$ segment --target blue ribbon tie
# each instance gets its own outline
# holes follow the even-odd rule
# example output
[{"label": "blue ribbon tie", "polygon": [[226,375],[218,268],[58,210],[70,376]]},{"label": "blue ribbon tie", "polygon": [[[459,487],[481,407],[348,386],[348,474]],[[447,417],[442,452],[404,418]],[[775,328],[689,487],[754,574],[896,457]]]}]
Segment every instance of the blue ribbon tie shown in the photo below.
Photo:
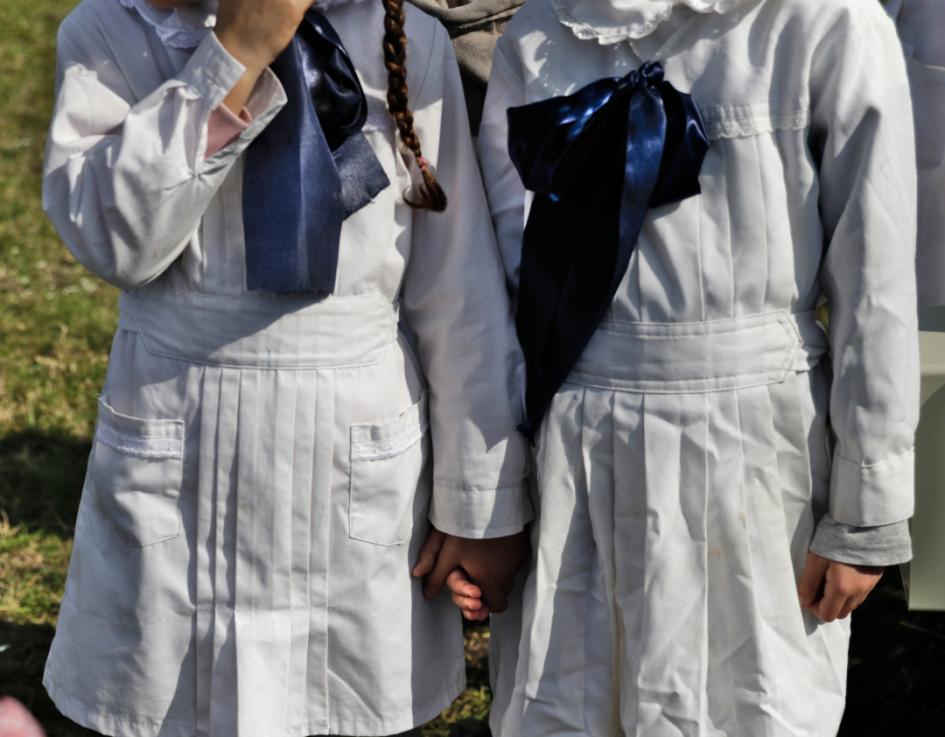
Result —
[{"label": "blue ribbon tie", "polygon": [[516,323],[527,364],[526,419],[520,431],[533,438],[552,399],[574,367],[606,313],[627,270],[648,210],[675,203],[700,193],[699,174],[710,143],[704,124],[692,96],[677,91],[664,77],[663,66],[650,61],[624,77],[601,79],[567,96],[557,97],[508,110],[510,156],[526,188],[535,193],[524,234]]},{"label": "blue ribbon tie", "polygon": [[338,35],[321,11],[309,9],[292,42],[271,66],[286,91],[288,103],[249,147],[245,159],[243,204],[247,289],[283,294],[308,293],[319,296],[331,294],[335,287],[342,222],[351,214],[363,208],[390,183],[362,129],[367,116],[367,103],[354,67]]}]

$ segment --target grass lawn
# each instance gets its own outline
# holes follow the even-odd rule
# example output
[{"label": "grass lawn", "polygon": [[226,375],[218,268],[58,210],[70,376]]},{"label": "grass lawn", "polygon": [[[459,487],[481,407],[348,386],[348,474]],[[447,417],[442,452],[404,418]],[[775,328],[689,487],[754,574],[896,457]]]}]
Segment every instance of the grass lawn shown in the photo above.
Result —
[{"label": "grass lawn", "polygon": [[[95,400],[105,372],[106,358],[114,323],[115,291],[91,278],[74,263],[43,216],[39,200],[41,156],[51,101],[55,29],[74,0],[0,0],[0,267],[0,693],[14,694],[39,716],[50,737],[90,735],[59,716],[39,685],[43,664],[54,629],[70,550],[72,530],[94,418]],[[938,615],[907,615],[893,577],[887,576],[887,584],[864,610],[855,630],[851,672],[851,708],[843,736],[862,737],[873,735],[945,735],[945,621]],[[485,660],[488,631],[474,627],[467,631],[470,688],[448,713],[425,729],[426,737],[445,736],[451,723],[466,721],[474,730],[488,710]]]}]

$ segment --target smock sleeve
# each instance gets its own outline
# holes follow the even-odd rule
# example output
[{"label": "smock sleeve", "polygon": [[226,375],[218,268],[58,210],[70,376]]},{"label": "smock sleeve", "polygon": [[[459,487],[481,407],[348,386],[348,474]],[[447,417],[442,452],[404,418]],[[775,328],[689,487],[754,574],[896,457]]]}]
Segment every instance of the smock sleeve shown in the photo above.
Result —
[{"label": "smock sleeve", "polygon": [[209,158],[205,156],[210,117],[246,70],[210,32],[178,74],[141,99],[135,98],[117,60],[108,56],[108,44],[96,35],[102,32],[81,26],[81,18],[64,23],[59,32],[57,60],[57,93],[44,163],[43,207],[67,246],[84,266],[104,280],[125,289],[150,282],[165,271],[185,247],[215,193],[240,154],[286,102],[281,85],[268,69],[259,81],[246,107],[254,120],[236,139]]},{"label": "smock sleeve", "polygon": [[901,522],[913,515],[914,437],[919,411],[919,370],[915,273],[916,175],[911,107],[905,65],[893,26],[878,4],[868,4],[838,20],[818,46],[811,73],[812,128],[810,145],[819,164],[820,206],[827,247],[821,270],[822,289],[829,301],[829,327],[833,376],[829,416],[835,439],[827,523],[870,528]]},{"label": "smock sleeve", "polygon": [[491,538],[517,533],[532,518],[526,485],[528,466],[527,444],[515,428],[523,420],[522,361],[486,199],[472,144],[457,64],[446,32],[436,23],[431,59],[415,105],[416,129],[425,153],[450,201],[445,213],[414,210],[411,249],[402,287],[401,304],[404,319],[417,338],[418,355],[429,384],[430,418],[434,465],[434,487],[430,518],[436,529],[466,538]]},{"label": "smock sleeve", "polygon": [[508,36],[497,43],[478,141],[478,151],[497,238],[504,266],[507,287],[514,304],[517,300],[523,234],[525,225],[527,192],[509,156],[507,109],[525,104],[525,87],[520,68],[516,69],[506,48]]}]

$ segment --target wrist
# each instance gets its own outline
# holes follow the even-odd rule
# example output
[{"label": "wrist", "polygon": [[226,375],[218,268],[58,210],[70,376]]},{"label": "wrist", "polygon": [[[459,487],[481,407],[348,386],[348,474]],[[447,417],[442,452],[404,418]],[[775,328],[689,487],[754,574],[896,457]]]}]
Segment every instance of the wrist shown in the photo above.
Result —
[{"label": "wrist", "polygon": [[238,34],[226,28],[214,30],[220,43],[227,51],[231,55],[245,67],[245,75],[255,79],[262,75],[262,74],[272,61],[266,51],[244,42]]}]

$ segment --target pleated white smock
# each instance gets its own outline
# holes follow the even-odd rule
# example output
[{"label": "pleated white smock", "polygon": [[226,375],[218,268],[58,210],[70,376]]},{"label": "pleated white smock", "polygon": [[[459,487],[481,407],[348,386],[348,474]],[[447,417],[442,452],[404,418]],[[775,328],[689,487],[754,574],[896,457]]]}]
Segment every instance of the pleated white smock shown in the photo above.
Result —
[{"label": "pleated white smock", "polygon": [[461,617],[446,597],[427,603],[409,571],[432,522],[445,531],[473,538],[520,531],[531,513],[526,491],[527,451],[513,429],[520,418],[520,359],[489,213],[470,138],[460,79],[448,36],[437,22],[407,7],[409,84],[418,135],[452,203],[443,215],[411,209],[403,199],[411,177],[385,106],[386,75],[381,56],[384,11],[380,2],[322,3],[360,72],[370,110],[365,131],[392,185],[343,225],[336,294],[322,301],[251,293],[245,290],[241,153],[281,108],[285,93],[268,72],[248,103],[255,120],[237,141],[205,160],[208,119],[244,70],[204,28],[193,51],[179,34],[158,35],[150,18],[113,0],[84,0],[61,26],[57,96],[43,181],[45,207],[70,250],[95,274],[124,290],[80,511],[61,615],[45,673],[45,686],[66,716],[101,733],[123,737],[301,737],[314,734],[391,735],[436,716],[464,687]]},{"label": "pleated white smock", "polygon": [[[569,92],[605,76],[622,76],[648,59],[662,60],[670,83],[695,95],[713,143],[701,173],[702,195],[651,212],[611,309],[543,422],[537,444],[536,485],[540,506],[535,551],[520,610],[493,619],[495,705],[491,721],[496,737],[735,737],[834,736],[844,707],[849,620],[822,624],[800,609],[795,585],[817,522],[827,514],[842,525],[871,526],[903,521],[913,514],[913,432],[919,408],[914,257],[916,178],[908,82],[895,31],[878,2],[779,0],[652,2],[640,0],[530,0],[514,18],[497,49],[480,138],[481,160],[510,285],[515,289],[528,197],[508,159],[505,109]],[[830,302],[830,340],[813,315],[823,297]]]}]

